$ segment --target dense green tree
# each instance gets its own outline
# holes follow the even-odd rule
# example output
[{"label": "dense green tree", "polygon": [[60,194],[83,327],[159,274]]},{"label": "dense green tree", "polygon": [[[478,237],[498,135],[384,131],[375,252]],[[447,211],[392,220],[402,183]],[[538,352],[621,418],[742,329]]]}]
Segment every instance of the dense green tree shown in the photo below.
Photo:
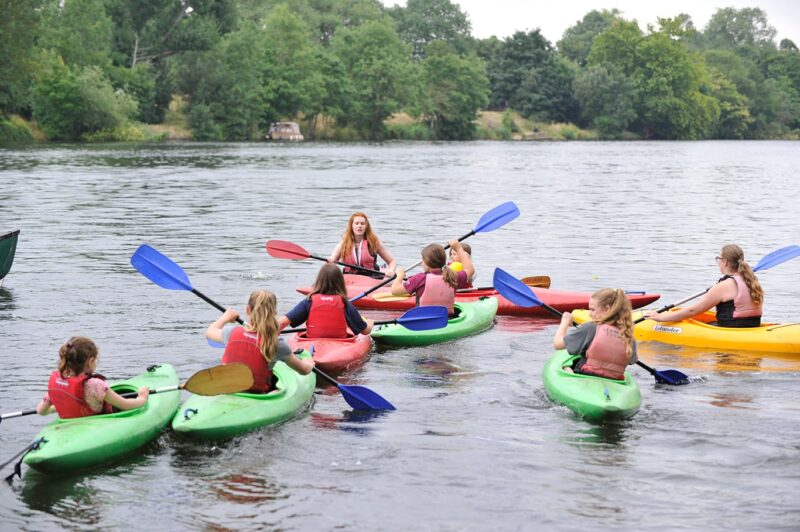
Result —
[{"label": "dense green tree", "polygon": [[411,54],[410,47],[404,44],[390,24],[383,22],[368,22],[351,30],[340,32],[334,44],[335,50],[353,84],[353,100],[350,107],[350,112],[342,121],[354,126],[370,139],[379,139],[385,135],[384,121],[408,104],[412,103],[419,86],[419,76],[417,70],[411,62]]},{"label": "dense green tree", "polygon": [[462,57],[451,51],[444,42],[434,42],[427,47],[427,57],[421,62],[424,74],[423,115],[430,125],[435,138],[449,140],[467,140],[473,138],[478,109],[487,105],[489,88],[485,70],[485,63],[475,56]]},{"label": "dense green tree", "polygon": [[350,104],[353,99],[353,85],[340,58],[328,48],[321,48],[314,50],[317,56],[316,62],[319,66],[319,73],[321,77],[320,92],[320,98],[311,101],[308,114],[309,124],[305,135],[312,138],[316,138],[316,125],[318,116],[322,116],[323,125],[322,138],[328,138],[328,131],[329,119],[340,120],[347,114]]},{"label": "dense green tree", "polygon": [[427,47],[431,42],[442,41],[448,43],[456,50],[463,52],[467,49],[470,38],[471,27],[467,14],[462,11],[459,6],[448,0],[408,0],[405,7],[396,6],[388,11],[397,22],[397,31],[403,41],[411,45],[413,57],[418,60],[425,57]]},{"label": "dense green tree", "polygon": [[736,85],[717,70],[712,68],[710,72],[711,78],[711,88],[710,95],[714,97],[718,103],[720,110],[719,118],[714,125],[713,137],[727,139],[741,139],[746,137],[753,120],[748,108],[748,99],[737,90]]},{"label": "dense green tree", "polygon": [[65,0],[62,2],[50,3],[43,13],[44,19],[39,44],[43,48],[56,50],[61,56],[66,64],[82,66],[94,65],[106,70],[110,65],[111,59],[113,20],[106,14],[103,0]]},{"label": "dense green tree", "polygon": [[557,42],[558,51],[579,65],[585,66],[588,55],[591,50],[594,38],[605,31],[617,20],[621,20],[621,14],[618,9],[604,10],[600,11],[593,10],[588,13],[579,21],[564,32],[562,39]]},{"label": "dense green tree", "polygon": [[554,54],[549,56],[544,63],[534,66],[528,70],[514,98],[514,108],[519,110],[525,116],[547,121],[568,122],[575,122],[578,117],[578,108],[572,90],[572,86],[575,75],[574,64],[560,56]]},{"label": "dense green tree", "polygon": [[553,54],[552,47],[538,29],[530,32],[516,32],[510,37],[502,42],[487,64],[487,72],[491,86],[490,107],[494,109],[516,108],[518,103],[517,98],[523,82],[529,74],[531,68],[543,65],[550,60]]},{"label": "dense green tree", "polygon": [[87,67],[67,66],[54,58],[43,72],[35,87],[32,104],[34,116],[47,135],[52,139],[74,140],[88,133],[115,128],[128,122],[136,113],[136,101],[123,92],[115,89],[99,68],[92,66]]},{"label": "dense green tree", "polygon": [[598,130],[601,136],[605,138],[619,138],[636,117],[635,103],[637,99],[637,91],[634,81],[628,77],[619,69],[611,65],[594,65],[578,73],[573,85],[575,97],[580,106],[581,120],[582,125],[590,125]]},{"label": "dense green tree", "polygon": [[39,32],[41,0],[0,0],[0,67],[0,114],[18,111],[28,106],[29,87],[36,69],[35,59],[37,52],[34,46],[35,37]]},{"label": "dense green tree", "polygon": [[729,7],[717,10],[712,16],[704,30],[704,37],[708,47],[717,48],[759,47],[761,46],[774,47],[774,40],[776,33],[776,29],[768,24],[766,12],[759,8],[749,8],[737,9]]}]

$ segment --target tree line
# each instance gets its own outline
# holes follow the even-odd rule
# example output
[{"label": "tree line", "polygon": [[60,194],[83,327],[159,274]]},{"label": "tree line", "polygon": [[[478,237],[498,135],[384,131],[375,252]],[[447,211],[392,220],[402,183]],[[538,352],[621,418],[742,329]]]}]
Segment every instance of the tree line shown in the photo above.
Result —
[{"label": "tree line", "polygon": [[380,139],[399,134],[387,129],[386,119],[401,111],[417,119],[407,136],[453,140],[474,139],[478,110],[514,111],[531,120],[570,123],[594,130],[599,138],[714,139],[800,138],[800,50],[787,38],[776,44],[776,33],[761,8],[718,9],[703,29],[697,29],[688,15],[664,18],[644,29],[615,10],[590,11],[552,44],[537,29],[503,38],[472,38],[469,17],[449,0],[408,0],[406,6],[385,7],[377,0],[97,0],[0,0],[0,140],[14,137],[14,115],[34,121],[51,140],[123,140],[139,136],[137,124],[160,124],[175,94],[185,99],[192,136],[199,140],[245,140],[261,138],[271,121],[300,120],[308,138],[326,138],[334,124],[337,138]]}]

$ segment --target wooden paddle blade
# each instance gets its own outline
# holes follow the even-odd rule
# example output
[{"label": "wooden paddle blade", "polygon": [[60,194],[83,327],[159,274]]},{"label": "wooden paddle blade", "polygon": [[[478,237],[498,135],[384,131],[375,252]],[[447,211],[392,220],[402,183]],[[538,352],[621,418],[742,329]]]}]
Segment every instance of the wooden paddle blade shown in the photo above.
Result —
[{"label": "wooden paddle blade", "polygon": [[296,260],[310,258],[310,253],[300,246],[291,242],[279,240],[271,240],[266,243],[266,250],[269,255],[276,258],[282,258]]},{"label": "wooden paddle blade", "polygon": [[159,286],[172,290],[185,290],[192,291],[193,288],[185,272],[176,263],[147,244],[142,244],[135,252],[131,258],[131,265],[147,278]]},{"label": "wooden paddle blade", "polygon": [[529,276],[521,278],[521,281],[528,286],[531,287],[549,288],[551,285],[551,278],[548,276]]},{"label": "wooden paddle blade", "polygon": [[407,300],[410,296],[400,296],[394,295],[389,292],[380,292],[372,295],[372,298],[378,301],[388,302],[403,301]]},{"label": "wooden paddle blade", "polygon": [[199,395],[215,395],[241,392],[250,389],[254,383],[253,373],[247,365],[238,363],[231,363],[202,370],[194,374],[186,383],[183,388],[192,393]]},{"label": "wooden paddle blade", "polygon": [[343,385],[339,383],[338,388],[349,405],[356,410],[396,410],[396,408],[387,400],[368,388],[360,386]]}]

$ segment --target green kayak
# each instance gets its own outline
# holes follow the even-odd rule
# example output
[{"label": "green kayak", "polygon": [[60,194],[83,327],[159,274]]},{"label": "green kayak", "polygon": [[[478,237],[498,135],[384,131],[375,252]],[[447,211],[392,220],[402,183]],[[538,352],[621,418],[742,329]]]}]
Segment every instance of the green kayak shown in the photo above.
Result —
[{"label": "green kayak", "polygon": [[2,280],[10,271],[14,258],[20,229],[14,231],[0,234],[0,280]]},{"label": "green kayak", "polygon": [[571,355],[565,350],[558,350],[545,364],[542,373],[542,377],[547,394],[554,402],[562,404],[591,421],[601,421],[631,417],[637,412],[641,404],[641,396],[639,388],[629,373],[625,371],[625,380],[616,380],[564,371],[564,367],[569,367],[580,357]]},{"label": "green kayak", "polygon": [[[175,413],[180,403],[180,392],[177,390],[150,395],[146,404],[136,409],[114,413],[61,420],[57,419],[43,428],[37,438],[44,438],[44,442],[25,456],[24,463],[38,471],[49,474],[64,474],[93,467],[110,462],[129,454],[156,438]],[[136,392],[143,385],[151,389],[178,385],[179,381],[177,373],[171,365],[165,364],[153,367],[132,379],[110,384],[117,393]]]},{"label": "green kayak", "polygon": [[456,316],[448,320],[448,325],[444,328],[421,331],[412,331],[398,324],[383,325],[373,330],[372,337],[376,342],[387,345],[400,346],[422,346],[456,339],[480,332],[492,326],[498,306],[498,299],[493,297],[483,297],[476,301],[467,303],[455,303]]},{"label": "green kayak", "polygon": [[[212,396],[193,395],[183,404],[172,420],[172,426],[174,430],[192,437],[207,439],[219,439],[231,437],[264,426],[278,423],[291,418],[307,408],[312,398],[316,383],[316,374],[300,375],[284,363],[279,361],[272,370],[278,379],[277,389],[265,394],[255,393],[240,393]],[[299,357],[311,356],[305,350]]]}]

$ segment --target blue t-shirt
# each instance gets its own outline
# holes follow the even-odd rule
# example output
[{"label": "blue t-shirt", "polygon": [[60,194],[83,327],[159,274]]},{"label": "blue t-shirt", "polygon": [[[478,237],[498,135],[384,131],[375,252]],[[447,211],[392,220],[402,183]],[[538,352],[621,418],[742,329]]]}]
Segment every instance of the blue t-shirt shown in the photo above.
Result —
[{"label": "blue t-shirt", "polygon": [[[289,319],[291,327],[297,327],[307,321],[311,307],[311,301],[308,297],[298,303],[295,307],[285,315]],[[368,325],[361,316],[358,311],[350,301],[345,301],[345,319],[348,326],[355,334],[360,334]]]}]

